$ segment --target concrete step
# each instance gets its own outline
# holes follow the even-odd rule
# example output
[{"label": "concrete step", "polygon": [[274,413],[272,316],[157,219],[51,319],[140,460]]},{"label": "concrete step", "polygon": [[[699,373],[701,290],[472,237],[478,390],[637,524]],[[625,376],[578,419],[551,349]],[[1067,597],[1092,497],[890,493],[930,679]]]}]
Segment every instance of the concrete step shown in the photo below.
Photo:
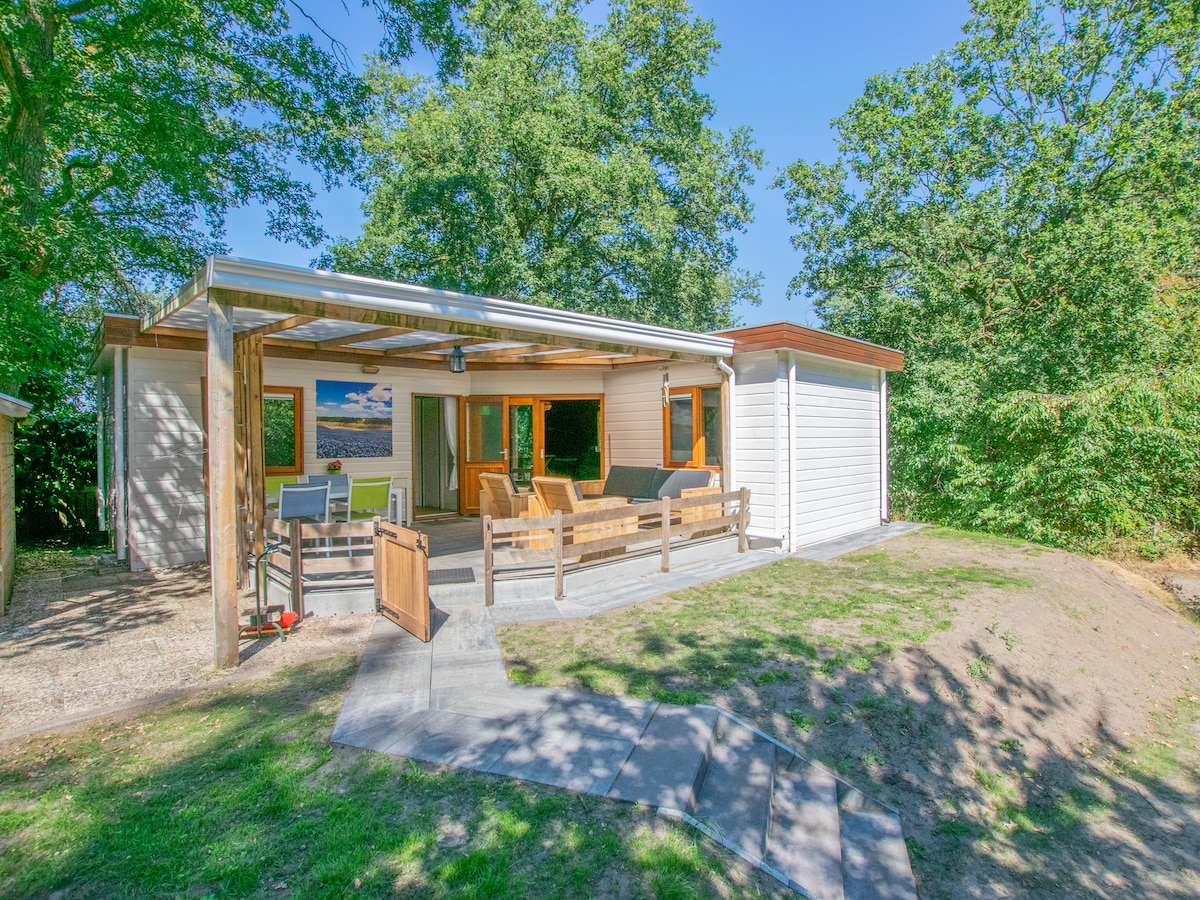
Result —
[{"label": "concrete step", "polygon": [[776,746],[759,733],[725,716],[718,719],[715,742],[701,790],[694,817],[735,845],[748,857],[761,862],[765,858],[774,782]]},{"label": "concrete step", "polygon": [[658,707],[622,768],[607,796],[613,798],[691,813],[696,807],[698,793],[706,774],[715,736],[715,729],[718,713],[714,708],[695,708],[663,705]]},{"label": "concrete step", "polygon": [[430,599],[434,605],[440,608],[455,606],[483,606],[485,602],[485,592],[483,584],[479,583],[429,585],[429,591]]},{"label": "concrete step", "polygon": [[898,816],[894,813],[842,808],[840,828],[842,848],[842,871],[845,900],[917,900],[915,883]]},{"label": "concrete step", "polygon": [[813,766],[801,757],[780,751],[777,755],[771,820],[765,861],[787,877],[813,900],[843,900],[842,854],[837,780],[831,773]]}]

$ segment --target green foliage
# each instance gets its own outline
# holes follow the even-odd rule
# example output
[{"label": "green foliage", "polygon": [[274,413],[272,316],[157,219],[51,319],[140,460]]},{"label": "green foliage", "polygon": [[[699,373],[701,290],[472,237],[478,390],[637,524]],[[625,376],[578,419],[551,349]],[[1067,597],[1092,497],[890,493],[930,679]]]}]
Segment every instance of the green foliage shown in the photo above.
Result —
[{"label": "green foliage", "polygon": [[295,427],[296,405],[290,397],[285,400],[266,398],[263,405],[264,445],[265,463],[267,467],[286,467],[295,465]]},{"label": "green foliage", "polygon": [[[59,319],[73,311],[137,304],[141,288],[192,272],[203,255],[223,250],[223,220],[226,209],[256,200],[268,205],[270,234],[312,244],[321,236],[310,187],[290,174],[294,162],[304,163],[329,185],[352,169],[356,148],[347,131],[366,109],[366,88],[335,53],[323,50],[311,36],[293,30],[292,7],[283,0],[109,0],[71,3],[33,0],[0,8],[0,316],[0,380],[20,382],[54,356]],[[431,44],[449,38],[451,0],[376,0],[373,4],[389,28],[386,44],[393,52],[406,52],[418,38]]]},{"label": "green foliage", "polygon": [[896,506],[909,515],[1086,550],[1126,549],[1152,555],[1195,544],[1200,510],[1200,90],[1197,67],[1200,27],[1193,4],[1075,0],[1060,5],[976,0],[964,42],[929,63],[869,79],[862,96],[836,123],[840,157],[835,164],[796,162],[781,177],[805,262],[792,287],[812,293],[829,328],[906,350],[906,372],[892,378],[893,480]]},{"label": "green foliage", "polygon": [[336,244],[320,263],[343,270],[702,331],[731,324],[733,302],[757,299],[757,278],[736,269],[732,233],[743,229],[753,211],[745,191],[762,159],[743,128],[724,135],[708,126],[716,107],[695,85],[710,67],[717,49],[712,23],[692,17],[686,0],[618,0],[609,5],[606,22],[589,28],[577,0],[481,0],[463,16],[469,44],[460,73],[428,84],[378,63],[369,76],[376,101],[374,117],[361,138],[370,162],[368,216],[362,236]]},{"label": "green foliage", "polygon": [[14,440],[14,457],[17,470],[21,473],[15,484],[15,508],[19,536],[22,541],[32,541],[65,535],[77,537],[96,528],[94,495],[96,480],[96,428],[94,411],[79,409],[70,403],[35,414],[19,423]]}]

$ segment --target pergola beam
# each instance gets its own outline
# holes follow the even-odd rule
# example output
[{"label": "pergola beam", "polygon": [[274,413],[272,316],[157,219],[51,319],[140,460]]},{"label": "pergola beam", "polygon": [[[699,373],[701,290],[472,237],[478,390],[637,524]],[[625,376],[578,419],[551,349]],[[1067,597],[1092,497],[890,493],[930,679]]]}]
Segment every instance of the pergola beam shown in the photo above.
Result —
[{"label": "pergola beam", "polygon": [[[387,327],[400,327],[458,335],[483,341],[506,341],[563,346],[564,335],[541,331],[530,331],[494,325],[479,321],[447,319],[275,295],[220,288],[213,288],[209,293],[228,305],[276,312],[316,315],[320,317]],[[595,350],[603,353],[624,354],[670,361],[712,362],[714,357],[707,354],[673,350],[661,350],[636,344],[579,337],[565,338],[576,348]]]},{"label": "pergola beam", "polygon": [[326,349],[351,344],[362,343],[410,333],[414,330],[410,328],[386,327],[385,328],[373,329],[349,335],[345,335],[325,340],[317,341],[316,346],[320,349]]},{"label": "pergola beam", "polygon": [[387,357],[416,356],[438,350],[449,349],[471,342],[456,338],[454,339],[390,348],[383,352]]},{"label": "pergola beam", "polygon": [[252,328],[236,333],[235,338],[239,340],[257,335],[266,336],[299,327],[319,320],[317,316],[301,315],[293,315],[281,320]]},{"label": "pergola beam", "polygon": [[561,345],[523,345],[523,346],[476,352],[468,352],[466,356],[468,362],[477,362],[504,359],[511,359],[515,357],[522,357],[540,350],[544,351],[561,347]]}]

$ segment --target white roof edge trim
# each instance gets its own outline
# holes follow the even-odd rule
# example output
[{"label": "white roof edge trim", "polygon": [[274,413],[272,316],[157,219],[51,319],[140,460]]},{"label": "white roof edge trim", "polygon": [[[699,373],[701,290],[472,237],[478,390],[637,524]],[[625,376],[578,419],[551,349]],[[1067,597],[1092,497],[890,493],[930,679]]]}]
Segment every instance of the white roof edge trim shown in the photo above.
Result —
[{"label": "white roof edge trim", "polygon": [[793,354],[797,359],[804,358],[822,362],[829,365],[863,369],[875,372],[888,372],[889,370],[884,367],[868,363],[854,361],[818,353],[790,348],[771,348],[738,355],[743,356],[759,354]]},{"label": "white roof edge trim", "polygon": [[331,303],[386,312],[397,312],[449,321],[465,321],[529,332],[547,332],[551,334],[715,357],[732,357],[734,341],[728,338],[485,297],[320,270],[313,270],[229,257],[210,257],[196,279],[192,279],[166,301],[164,309],[180,301],[184,292],[197,296],[210,288],[276,295],[299,300]]},{"label": "white roof edge trim", "polygon": [[18,419],[26,417],[33,409],[32,403],[26,402],[7,394],[0,393],[0,413],[9,417]]}]

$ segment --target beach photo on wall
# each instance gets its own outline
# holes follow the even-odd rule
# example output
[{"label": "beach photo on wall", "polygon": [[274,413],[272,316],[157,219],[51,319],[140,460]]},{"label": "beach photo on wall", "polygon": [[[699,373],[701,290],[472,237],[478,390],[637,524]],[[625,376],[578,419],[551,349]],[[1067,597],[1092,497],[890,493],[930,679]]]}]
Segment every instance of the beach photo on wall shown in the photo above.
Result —
[{"label": "beach photo on wall", "polygon": [[388,384],[316,380],[316,446],[318,459],[378,457],[392,457],[392,388]]}]

